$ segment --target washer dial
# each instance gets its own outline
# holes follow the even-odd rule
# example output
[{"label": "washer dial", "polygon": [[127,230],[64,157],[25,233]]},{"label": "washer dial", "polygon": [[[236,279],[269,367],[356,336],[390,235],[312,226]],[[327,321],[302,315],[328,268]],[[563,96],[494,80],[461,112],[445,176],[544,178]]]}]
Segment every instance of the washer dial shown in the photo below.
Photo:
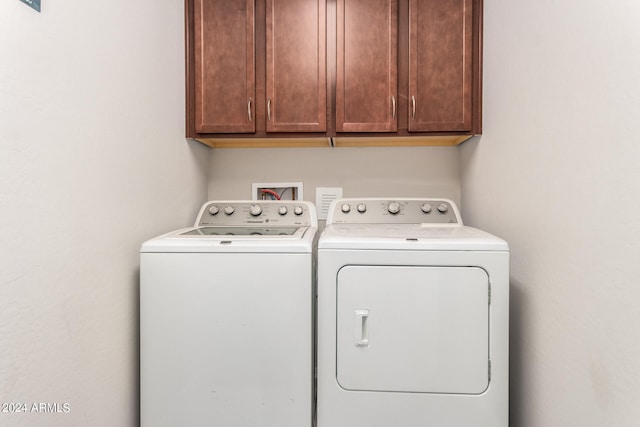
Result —
[{"label": "washer dial", "polygon": [[256,204],[252,205],[251,204],[249,211],[252,216],[258,216],[262,213],[262,209],[260,205]]}]

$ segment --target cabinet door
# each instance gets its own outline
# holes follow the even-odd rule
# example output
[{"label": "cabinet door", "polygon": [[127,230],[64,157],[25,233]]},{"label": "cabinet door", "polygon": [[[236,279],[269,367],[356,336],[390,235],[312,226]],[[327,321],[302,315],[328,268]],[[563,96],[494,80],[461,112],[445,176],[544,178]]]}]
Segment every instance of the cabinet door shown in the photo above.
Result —
[{"label": "cabinet door", "polygon": [[395,132],[397,128],[397,41],[398,9],[397,0],[337,0],[337,58],[336,81],[336,131],[341,132]]},{"label": "cabinet door", "polygon": [[473,25],[472,0],[410,0],[409,9],[409,131],[472,131],[472,74],[473,68],[472,49],[473,41],[472,37]]},{"label": "cabinet door", "polygon": [[200,133],[248,133],[255,132],[254,108],[255,98],[255,81],[254,0],[196,0],[194,5],[195,81],[195,97],[196,131]]},{"label": "cabinet door", "polygon": [[327,109],[326,105],[326,0],[266,0],[266,60],[267,132],[326,132]]}]

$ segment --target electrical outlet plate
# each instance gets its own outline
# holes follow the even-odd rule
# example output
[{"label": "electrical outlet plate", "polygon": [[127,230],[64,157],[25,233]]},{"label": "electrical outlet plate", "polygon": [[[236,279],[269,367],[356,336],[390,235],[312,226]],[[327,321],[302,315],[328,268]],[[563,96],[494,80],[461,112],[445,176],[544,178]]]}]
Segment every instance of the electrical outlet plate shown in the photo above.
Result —
[{"label": "electrical outlet plate", "polygon": [[252,200],[303,200],[303,182],[280,182],[278,183],[252,183]]}]

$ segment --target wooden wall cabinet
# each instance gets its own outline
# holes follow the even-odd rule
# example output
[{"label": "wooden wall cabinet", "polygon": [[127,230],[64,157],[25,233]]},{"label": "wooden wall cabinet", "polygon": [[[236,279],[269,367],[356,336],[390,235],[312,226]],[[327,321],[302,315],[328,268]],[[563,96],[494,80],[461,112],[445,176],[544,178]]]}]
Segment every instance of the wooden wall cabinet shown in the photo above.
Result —
[{"label": "wooden wall cabinet", "polygon": [[482,0],[185,0],[187,36],[187,136],[213,146],[301,146],[445,145],[455,145],[482,131],[482,65]]},{"label": "wooden wall cabinet", "polygon": [[199,133],[240,133],[255,132],[254,108],[255,92],[254,0],[195,0],[194,15],[195,66],[194,70],[195,82],[195,131]]},{"label": "wooden wall cabinet", "polygon": [[337,50],[336,85],[336,132],[397,132],[397,37],[398,15],[397,0],[337,0]]},{"label": "wooden wall cabinet", "polygon": [[327,119],[326,49],[326,4],[324,0],[266,0],[266,81],[267,113],[266,132],[325,132]]},{"label": "wooden wall cabinet", "polygon": [[448,131],[473,131],[473,50],[473,0],[409,0],[409,110],[408,131],[413,132]]},{"label": "wooden wall cabinet", "polygon": [[[187,137],[195,138],[210,145],[216,145],[216,140],[234,138],[238,146],[247,145],[246,137],[257,141],[261,138],[307,135],[322,136],[327,133],[327,97],[326,0],[186,0],[187,100]],[[295,145],[328,145],[318,141],[302,141],[299,137]]]}]

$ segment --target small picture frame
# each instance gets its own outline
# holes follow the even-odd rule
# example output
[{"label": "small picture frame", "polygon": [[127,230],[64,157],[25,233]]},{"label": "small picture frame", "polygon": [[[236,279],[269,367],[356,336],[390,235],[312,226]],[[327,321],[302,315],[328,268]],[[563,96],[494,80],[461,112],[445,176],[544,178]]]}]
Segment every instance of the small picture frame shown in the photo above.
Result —
[{"label": "small picture frame", "polygon": [[24,3],[31,7],[35,10],[39,12],[41,11],[41,0],[20,0]]}]

